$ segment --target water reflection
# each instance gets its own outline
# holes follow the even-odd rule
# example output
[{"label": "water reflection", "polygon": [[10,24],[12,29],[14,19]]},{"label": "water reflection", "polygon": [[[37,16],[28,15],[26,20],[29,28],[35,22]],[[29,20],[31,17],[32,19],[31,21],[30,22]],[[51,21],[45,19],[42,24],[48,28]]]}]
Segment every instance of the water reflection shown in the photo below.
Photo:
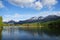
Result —
[{"label": "water reflection", "polygon": [[0,28],[0,40],[2,40],[2,29],[4,28]]},{"label": "water reflection", "polygon": [[56,37],[58,36],[50,36],[46,34],[48,33],[42,32],[37,32],[33,31],[35,32],[23,30],[21,28],[21,30],[17,28],[12,28],[10,29],[3,29],[3,31],[0,31],[3,33],[0,33],[0,37],[1,35],[0,39],[2,36],[2,39],[0,40],[60,40],[60,36]]},{"label": "water reflection", "polygon": [[28,39],[26,38],[30,39],[32,38],[29,38],[33,36],[29,33],[23,30],[22,30],[10,29],[12,30],[8,30],[4,31],[4,29],[2,33],[3,33],[2,37],[3,35],[3,40],[19,40]]}]

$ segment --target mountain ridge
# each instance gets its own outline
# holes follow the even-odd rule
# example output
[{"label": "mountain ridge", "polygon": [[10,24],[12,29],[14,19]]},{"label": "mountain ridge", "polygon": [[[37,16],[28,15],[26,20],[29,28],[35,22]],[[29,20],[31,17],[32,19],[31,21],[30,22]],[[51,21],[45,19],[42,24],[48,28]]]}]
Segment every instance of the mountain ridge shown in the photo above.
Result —
[{"label": "mountain ridge", "polygon": [[45,17],[40,16],[38,17],[33,17],[29,19],[22,21],[17,22],[13,20],[9,21],[10,22],[6,22],[4,23],[11,24],[9,23],[14,24],[19,24],[30,23],[38,22],[42,22],[53,21],[59,19],[60,19],[60,16],[54,15],[49,15]]}]

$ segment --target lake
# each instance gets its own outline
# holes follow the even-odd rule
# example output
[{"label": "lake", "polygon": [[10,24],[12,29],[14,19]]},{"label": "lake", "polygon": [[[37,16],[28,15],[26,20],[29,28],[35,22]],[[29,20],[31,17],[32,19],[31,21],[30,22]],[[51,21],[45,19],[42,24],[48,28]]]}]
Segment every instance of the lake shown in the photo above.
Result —
[{"label": "lake", "polygon": [[24,30],[21,29],[21,30],[17,27],[13,28],[3,28],[0,32],[0,40],[60,40],[60,36],[54,36],[43,33],[45,32],[40,33],[42,32],[32,32]]}]

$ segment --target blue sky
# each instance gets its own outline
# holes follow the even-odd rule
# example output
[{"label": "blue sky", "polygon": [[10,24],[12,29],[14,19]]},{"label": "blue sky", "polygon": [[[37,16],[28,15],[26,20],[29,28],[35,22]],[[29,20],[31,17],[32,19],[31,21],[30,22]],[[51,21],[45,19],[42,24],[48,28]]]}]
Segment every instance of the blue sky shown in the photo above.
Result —
[{"label": "blue sky", "polygon": [[21,20],[25,20],[35,16],[37,17],[41,16],[54,15],[59,15],[60,17],[60,0],[0,0],[0,16],[4,17],[3,18],[3,21],[8,21],[13,20],[17,21]]}]

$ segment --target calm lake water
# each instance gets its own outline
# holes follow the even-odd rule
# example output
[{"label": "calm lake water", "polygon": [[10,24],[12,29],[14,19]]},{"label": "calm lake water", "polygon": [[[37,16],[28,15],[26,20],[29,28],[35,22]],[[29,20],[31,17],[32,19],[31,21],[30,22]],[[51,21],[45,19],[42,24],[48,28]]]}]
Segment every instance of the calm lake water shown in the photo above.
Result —
[{"label": "calm lake water", "polygon": [[60,40],[60,36],[51,36],[47,34],[43,33],[39,32],[41,33],[36,32],[32,32],[21,30],[18,28],[9,28],[11,29],[7,28],[3,28],[3,29],[4,30],[0,31],[0,40]]}]

